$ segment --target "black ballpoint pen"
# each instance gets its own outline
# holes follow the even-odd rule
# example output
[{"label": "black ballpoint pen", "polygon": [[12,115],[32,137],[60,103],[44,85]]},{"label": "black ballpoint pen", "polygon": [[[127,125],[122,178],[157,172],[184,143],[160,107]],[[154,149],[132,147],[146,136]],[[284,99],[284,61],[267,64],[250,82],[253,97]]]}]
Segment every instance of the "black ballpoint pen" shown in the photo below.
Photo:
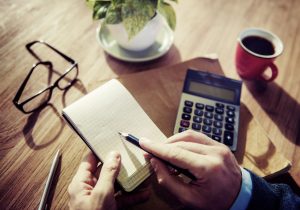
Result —
[{"label": "black ballpoint pen", "polygon": [[170,166],[175,169],[180,173],[188,177],[193,180],[196,180],[196,177],[190,172],[186,169],[183,169],[175,165],[152,154],[142,148],[141,147],[139,143],[139,139],[136,137],[130,134],[121,132],[118,132],[120,136],[124,137],[124,139],[125,139],[136,146],[152,155],[154,157],[158,159],[167,165]]}]

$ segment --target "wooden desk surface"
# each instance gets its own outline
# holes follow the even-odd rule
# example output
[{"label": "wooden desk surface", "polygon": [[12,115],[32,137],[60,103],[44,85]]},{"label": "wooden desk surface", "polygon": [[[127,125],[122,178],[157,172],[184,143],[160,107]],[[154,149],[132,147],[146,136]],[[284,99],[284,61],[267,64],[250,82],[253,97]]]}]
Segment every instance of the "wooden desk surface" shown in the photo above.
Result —
[{"label": "wooden desk surface", "polygon": [[[99,22],[93,22],[91,18],[91,12],[85,5],[84,0],[62,1],[55,0],[50,3],[36,0],[27,1],[1,1],[0,6],[0,41],[1,45],[0,54],[0,76],[1,80],[0,89],[0,105],[1,109],[0,120],[0,178],[0,209],[34,209],[38,206],[53,157],[58,148],[61,148],[63,155],[58,177],[52,191],[52,208],[65,209],[68,201],[67,188],[87,148],[79,138],[65,123],[60,115],[62,108],[66,106],[103,83],[103,81],[121,75],[177,63],[195,57],[211,53],[217,53],[226,75],[235,78],[239,78],[235,70],[234,61],[236,39],[240,31],[248,27],[260,27],[273,31],[281,38],[285,46],[283,55],[277,59],[276,63],[279,69],[279,77],[264,91],[256,91],[244,85],[242,99],[254,116],[259,121],[269,137],[282,152],[293,164],[291,173],[296,182],[300,185],[300,79],[299,75],[300,57],[300,0],[272,0],[260,1],[222,0],[218,1],[196,0],[181,1],[175,6],[178,20],[174,44],[168,54],[158,60],[144,64],[132,64],[116,60],[106,55],[96,41],[96,28]],[[25,50],[25,44],[35,39],[43,39],[76,60],[79,64],[79,81],[67,91],[54,90],[50,106],[34,114],[24,115],[13,106],[12,100],[20,84],[24,79],[36,59]],[[43,81],[39,77],[33,82],[38,85],[42,85]]]}]

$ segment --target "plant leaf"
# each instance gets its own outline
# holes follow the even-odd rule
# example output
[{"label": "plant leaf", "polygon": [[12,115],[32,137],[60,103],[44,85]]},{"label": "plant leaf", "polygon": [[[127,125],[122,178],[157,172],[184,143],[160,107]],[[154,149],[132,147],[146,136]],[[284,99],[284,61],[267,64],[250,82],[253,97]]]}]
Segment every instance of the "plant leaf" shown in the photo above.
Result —
[{"label": "plant leaf", "polygon": [[86,0],[86,5],[91,9],[93,9],[96,2],[111,2],[111,0]]},{"label": "plant leaf", "polygon": [[140,32],[148,22],[154,15],[156,10],[156,7],[154,3],[152,3],[156,1],[151,2],[148,0],[129,0],[123,4],[122,9],[122,19],[126,30],[130,39]]},{"label": "plant leaf", "polygon": [[105,18],[109,5],[110,7],[111,2],[109,1],[101,1],[97,0],[99,1],[95,1],[93,9],[93,19],[95,20]]},{"label": "plant leaf", "polygon": [[174,1],[172,2],[178,3],[178,0],[170,0],[168,1]]},{"label": "plant leaf", "polygon": [[159,0],[150,0],[151,3],[155,9],[156,11],[158,4]]},{"label": "plant leaf", "polygon": [[117,24],[121,22],[122,22],[122,18],[121,11],[122,6],[120,5],[116,5],[112,4],[108,7],[105,18],[105,23],[110,24]]},{"label": "plant leaf", "polygon": [[172,30],[175,30],[176,24],[176,16],[175,12],[173,8],[170,4],[166,3],[167,2],[160,1],[158,6],[158,10],[160,13],[160,14],[164,16],[167,21],[168,24]]},{"label": "plant leaf", "polygon": [[114,5],[118,5],[124,3],[124,0],[112,0],[112,2]]}]

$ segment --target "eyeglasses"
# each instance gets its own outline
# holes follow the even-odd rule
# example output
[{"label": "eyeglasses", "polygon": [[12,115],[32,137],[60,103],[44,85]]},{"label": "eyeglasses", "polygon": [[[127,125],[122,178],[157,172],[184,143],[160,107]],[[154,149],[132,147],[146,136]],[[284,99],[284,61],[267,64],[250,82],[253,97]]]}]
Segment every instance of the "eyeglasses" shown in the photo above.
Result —
[{"label": "eyeglasses", "polygon": [[[30,52],[37,58],[39,59],[39,62],[35,63],[32,67],[25,79],[19,88],[13,100],[14,105],[21,111],[27,114],[35,111],[42,108],[47,105],[49,100],[50,100],[52,95],[53,89],[57,88],[61,90],[65,90],[69,88],[75,82],[78,75],[78,64],[71,58],[61,52],[50,45],[43,41],[34,41],[26,44],[26,49]],[[39,69],[41,67],[46,67],[50,72],[54,71],[52,62],[48,61],[41,61],[37,55],[32,51],[31,47],[37,44],[41,44],[45,46],[56,53],[67,61],[70,65],[58,79],[54,83],[47,86],[46,88],[42,89],[33,95],[20,102],[19,101],[26,86],[30,78],[34,71]]]}]

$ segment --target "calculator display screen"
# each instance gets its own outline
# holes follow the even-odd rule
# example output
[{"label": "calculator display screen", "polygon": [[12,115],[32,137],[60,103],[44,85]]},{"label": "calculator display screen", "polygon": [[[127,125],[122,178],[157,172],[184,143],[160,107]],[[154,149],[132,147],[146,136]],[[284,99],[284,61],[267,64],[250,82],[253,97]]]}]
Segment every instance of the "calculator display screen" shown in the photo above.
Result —
[{"label": "calculator display screen", "polygon": [[235,93],[233,90],[221,88],[220,87],[212,86],[197,82],[191,81],[190,80],[189,86],[188,88],[190,92],[207,96],[212,96],[228,101],[233,102],[235,99]]}]

